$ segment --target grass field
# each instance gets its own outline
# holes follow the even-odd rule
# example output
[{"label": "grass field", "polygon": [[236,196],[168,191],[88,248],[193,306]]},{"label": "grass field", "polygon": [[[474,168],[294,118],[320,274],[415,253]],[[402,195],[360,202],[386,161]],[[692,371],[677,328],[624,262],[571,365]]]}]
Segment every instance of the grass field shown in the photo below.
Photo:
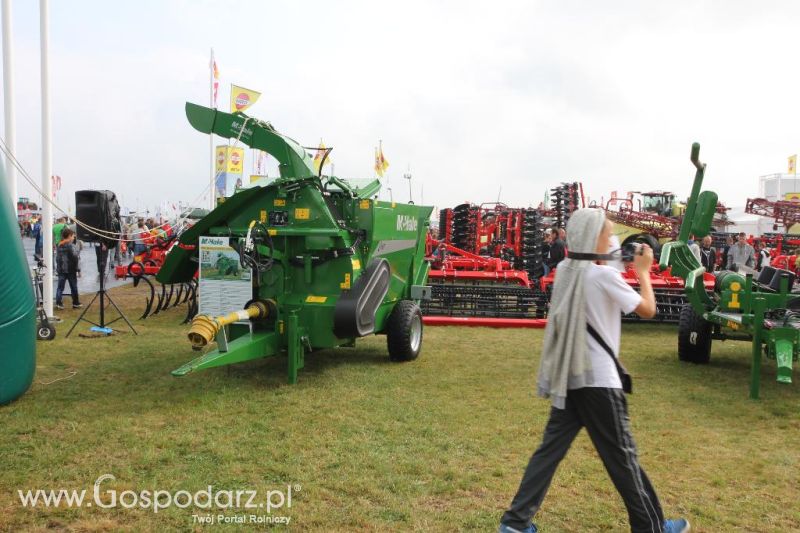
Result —
[{"label": "grass field", "polygon": [[[233,530],[243,526],[194,524],[192,515],[206,515],[202,508],[126,509],[22,507],[16,491],[32,489],[87,489],[89,502],[96,478],[111,473],[117,480],[102,483],[103,502],[110,502],[105,491],[200,490],[281,490],[293,486],[292,505],[272,512],[292,518],[288,529],[338,531],[376,530],[493,531],[516,488],[524,466],[540,438],[550,403],[533,395],[542,331],[427,327],[422,357],[413,363],[389,363],[383,337],[361,340],[356,348],[310,354],[297,386],[286,385],[286,359],[277,358],[175,378],[169,372],[193,357],[181,322],[183,307],[136,323],[140,336],[125,333],[106,339],[62,338],[77,313],[66,312],[56,341],[39,344],[38,371],[33,389],[12,405],[0,408],[0,530],[148,531]],[[780,386],[774,382],[774,362],[764,365],[761,401],[748,400],[749,350],[745,343],[715,343],[711,365],[700,367],[677,363],[675,327],[630,325],[624,328],[622,357],[635,379],[635,394],[629,397],[631,417],[643,465],[656,488],[668,516],[687,516],[697,531],[800,531],[800,385]],[[544,532],[626,531],[626,512],[584,431],[559,469],[537,521]],[[142,310],[142,299],[123,287],[114,293],[132,317]],[[230,516],[266,513],[241,510],[216,511]]]}]

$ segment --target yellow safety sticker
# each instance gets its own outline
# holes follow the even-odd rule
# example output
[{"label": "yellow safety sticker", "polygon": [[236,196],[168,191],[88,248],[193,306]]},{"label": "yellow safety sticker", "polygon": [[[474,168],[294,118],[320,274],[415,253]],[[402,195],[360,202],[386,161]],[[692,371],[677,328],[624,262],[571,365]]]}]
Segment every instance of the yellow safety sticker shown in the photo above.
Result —
[{"label": "yellow safety sticker", "polygon": [[738,294],[736,293],[732,293],[731,295],[731,299],[728,305],[729,308],[736,309],[740,308],[740,303],[738,300]]},{"label": "yellow safety sticker", "polygon": [[261,210],[260,213],[260,222],[262,222],[263,223],[267,221],[267,211],[265,210]]},{"label": "yellow safety sticker", "polygon": [[279,334],[283,334],[284,332],[284,323],[283,321],[279,321],[278,326]]},{"label": "yellow safety sticker", "polygon": [[741,284],[737,281],[735,281],[731,283],[730,288],[732,291],[737,292],[741,289]]},{"label": "yellow safety sticker", "polygon": [[343,289],[350,289],[351,275],[347,273],[344,278],[344,282],[340,283],[340,288]]},{"label": "yellow safety sticker", "polygon": [[369,209],[370,207],[370,200],[368,199],[364,199],[360,201],[359,205],[360,209]]},{"label": "yellow safety sticker", "polygon": [[361,264],[359,259],[351,259],[352,267],[355,270],[361,269]]},{"label": "yellow safety sticker", "polygon": [[268,233],[270,236],[274,236],[277,235],[277,229],[268,229]]},{"label": "yellow safety sticker", "polygon": [[296,208],[295,211],[295,218],[299,220],[308,220],[310,217],[310,209],[306,208]]},{"label": "yellow safety sticker", "polygon": [[305,300],[305,302],[310,303],[325,303],[328,297],[324,296],[319,296],[309,295]]},{"label": "yellow safety sticker", "polygon": [[392,208],[395,208],[396,206],[396,202],[392,202],[391,205]]},{"label": "yellow safety sticker", "polygon": [[274,200],[273,205],[277,207],[285,206],[286,205],[286,201],[285,199],[277,198],[275,199]]},{"label": "yellow safety sticker", "polygon": [[480,238],[480,243],[482,244],[488,242],[488,236],[486,235],[482,235]]}]

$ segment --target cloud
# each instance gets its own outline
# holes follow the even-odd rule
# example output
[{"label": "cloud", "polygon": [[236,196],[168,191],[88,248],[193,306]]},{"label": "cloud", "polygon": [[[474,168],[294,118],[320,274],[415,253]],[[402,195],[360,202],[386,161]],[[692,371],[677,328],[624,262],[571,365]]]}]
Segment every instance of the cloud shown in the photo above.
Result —
[{"label": "cloud", "polygon": [[[741,2],[601,3],[570,2],[552,3],[506,2],[490,7],[484,2],[325,3],[199,2],[112,4],[96,2],[57,3],[51,6],[54,170],[64,178],[64,199],[79,188],[111,188],[128,204],[157,205],[162,199],[193,201],[207,184],[209,168],[208,138],[190,129],[183,114],[184,101],[208,101],[208,51],[214,46],[222,77],[222,107],[231,82],[264,92],[251,111],[305,145],[316,145],[320,138],[332,147],[336,173],[343,177],[371,177],[373,148],[381,138],[391,166],[387,183],[397,199],[406,200],[408,183],[401,177],[410,167],[416,192],[424,183],[425,201],[444,208],[465,201],[494,201],[502,188],[501,199],[512,205],[538,205],[546,189],[566,180],[583,180],[587,193],[596,198],[615,190],[669,189],[685,197],[694,174],[687,158],[692,141],[701,141],[708,166],[707,183],[726,203],[738,205],[757,193],[757,176],[783,170],[787,156],[798,151],[794,107],[796,82],[793,35],[798,6],[788,1],[757,6]],[[38,49],[35,4],[16,12],[18,152],[30,171],[39,175]]]}]

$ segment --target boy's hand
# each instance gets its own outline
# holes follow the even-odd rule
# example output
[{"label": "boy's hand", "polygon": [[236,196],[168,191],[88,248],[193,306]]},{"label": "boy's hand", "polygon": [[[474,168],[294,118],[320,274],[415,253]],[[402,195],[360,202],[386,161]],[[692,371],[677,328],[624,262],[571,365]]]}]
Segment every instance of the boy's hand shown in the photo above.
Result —
[{"label": "boy's hand", "polygon": [[653,260],[653,250],[646,244],[641,244],[640,252],[635,255],[633,263],[634,263],[634,267],[639,274],[649,273]]}]

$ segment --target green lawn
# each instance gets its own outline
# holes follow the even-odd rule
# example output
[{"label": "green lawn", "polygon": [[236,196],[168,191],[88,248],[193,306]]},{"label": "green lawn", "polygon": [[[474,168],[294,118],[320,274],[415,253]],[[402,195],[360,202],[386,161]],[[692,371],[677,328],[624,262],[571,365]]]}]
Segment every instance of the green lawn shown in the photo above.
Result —
[{"label": "green lawn", "polygon": [[[87,489],[89,502],[95,478],[108,473],[117,479],[103,483],[101,491],[204,490],[283,490],[292,485],[292,507],[274,510],[272,514],[291,517],[290,529],[337,531],[393,529],[431,531],[494,530],[541,435],[550,403],[533,395],[542,331],[427,327],[423,353],[416,362],[397,364],[388,361],[384,337],[361,340],[356,348],[310,354],[297,386],[286,385],[286,359],[277,358],[175,378],[169,372],[193,357],[181,321],[184,307],[135,323],[140,335],[125,333],[106,339],[62,338],[76,314],[67,312],[56,341],[39,344],[37,381],[25,396],[0,411],[0,530],[151,531],[220,529],[193,523],[192,514],[205,515],[204,509],[174,507],[159,511],[118,508],[23,508],[16,493],[20,489]],[[748,400],[749,348],[743,343],[714,343],[711,366],[693,366],[677,362],[675,327],[630,325],[623,330],[623,359],[634,376],[636,393],[628,399],[642,463],[657,489],[667,515],[689,517],[696,531],[800,531],[800,386],[774,383],[774,362],[764,364],[761,401]],[[560,467],[537,521],[545,532],[627,530],[626,512],[584,432]],[[141,312],[142,299],[124,288],[115,292],[133,318]],[[262,510],[215,510],[229,516],[267,514]]]}]

